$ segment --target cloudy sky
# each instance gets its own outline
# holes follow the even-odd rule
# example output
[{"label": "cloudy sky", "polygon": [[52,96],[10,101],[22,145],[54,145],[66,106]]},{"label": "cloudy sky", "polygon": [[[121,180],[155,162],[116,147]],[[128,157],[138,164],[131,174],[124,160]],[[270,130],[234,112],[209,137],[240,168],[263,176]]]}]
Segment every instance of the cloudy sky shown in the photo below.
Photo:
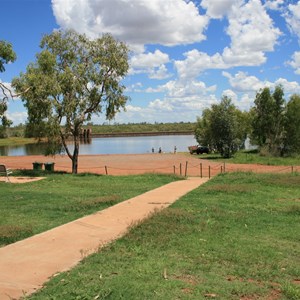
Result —
[{"label": "cloudy sky", "polygon": [[[94,38],[108,32],[128,44],[131,50],[129,73],[124,82],[131,100],[127,105],[127,111],[117,115],[115,122],[125,123],[132,122],[165,122],[196,121],[196,117],[201,115],[202,110],[219,101],[223,95],[228,95],[241,110],[248,110],[253,104],[255,93],[261,88],[267,86],[271,88],[279,84],[284,87],[286,98],[295,93],[300,93],[299,77],[300,73],[300,0],[138,0],[0,0],[1,8],[1,20],[0,39],[11,42],[18,58],[16,62],[7,66],[5,73],[0,74],[0,80],[8,84],[13,78],[26,69],[28,63],[34,61],[42,36],[60,28],[70,28]],[[10,101],[8,115],[15,125],[26,120],[26,111],[20,100]],[[104,123],[104,118],[93,118],[94,123]]]}]

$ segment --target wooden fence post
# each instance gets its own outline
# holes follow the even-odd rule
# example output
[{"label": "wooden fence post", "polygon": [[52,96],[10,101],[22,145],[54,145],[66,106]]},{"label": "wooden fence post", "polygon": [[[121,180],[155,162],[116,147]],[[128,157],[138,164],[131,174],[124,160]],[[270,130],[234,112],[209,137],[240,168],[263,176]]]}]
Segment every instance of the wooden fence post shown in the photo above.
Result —
[{"label": "wooden fence post", "polygon": [[209,164],[209,180],[211,176],[211,168]]},{"label": "wooden fence post", "polygon": [[186,161],[185,174],[185,178],[187,175],[187,173],[188,161]]},{"label": "wooden fence post", "polygon": [[202,178],[203,177],[202,168],[202,163],[200,163],[200,177]]},{"label": "wooden fence post", "polygon": [[108,174],[107,165],[106,167],[105,165],[105,172],[107,176]]}]

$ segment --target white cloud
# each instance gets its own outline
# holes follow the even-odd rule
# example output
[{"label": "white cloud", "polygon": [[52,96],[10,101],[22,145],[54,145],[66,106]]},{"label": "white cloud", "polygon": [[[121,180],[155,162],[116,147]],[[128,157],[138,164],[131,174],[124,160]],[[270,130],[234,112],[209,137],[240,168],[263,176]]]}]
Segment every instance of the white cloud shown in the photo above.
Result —
[{"label": "white cloud", "polygon": [[141,87],[142,89],[143,85],[141,82],[137,82],[128,86],[126,86],[126,92],[141,92]]},{"label": "white cloud", "polygon": [[14,126],[15,126],[21,123],[23,124],[27,121],[28,115],[26,111],[20,112],[10,112],[8,108],[8,110],[7,115],[8,119],[12,121]]},{"label": "white cloud", "polygon": [[156,49],[154,53],[148,52],[150,53],[143,53],[137,54],[132,56],[129,63],[130,67],[129,74],[131,75],[144,73],[148,74],[151,79],[165,79],[171,77],[172,75],[168,73],[167,67],[164,65],[170,61],[169,55],[160,51]]},{"label": "white cloud", "polygon": [[[207,69],[225,69],[240,66],[258,66],[266,62],[265,52],[273,51],[277,41],[281,33],[279,29],[274,27],[273,22],[267,13],[260,0],[251,0],[247,2],[239,1],[231,1],[231,5],[227,15],[229,24],[226,33],[230,36],[231,40],[230,46],[224,48],[223,53],[215,53],[213,56],[195,49],[185,53],[186,60],[178,60],[174,63],[177,70],[178,74],[181,79],[188,79],[197,77],[200,73]],[[213,1],[211,5],[217,3]],[[204,2],[207,4],[211,2]]]},{"label": "white cloud", "polygon": [[229,79],[230,86],[236,91],[239,92],[250,92],[257,91],[262,88],[264,87],[264,83],[260,81],[257,77],[253,76],[248,76],[248,74],[244,72],[240,72],[236,73],[233,77],[230,73],[226,72],[223,72],[222,75]]},{"label": "white cloud", "polygon": [[222,96],[226,96],[230,98],[231,99],[233,104],[239,109],[243,111],[248,111],[253,104],[254,102],[254,93],[253,93],[250,95],[246,93],[239,97],[235,92],[230,89],[228,89],[223,91]]},{"label": "white cloud", "polygon": [[286,96],[290,94],[299,93],[300,93],[300,87],[299,83],[295,81],[291,81],[291,82],[284,78],[279,78],[270,86],[273,88],[275,88],[275,86],[280,85],[283,87],[284,91]]},{"label": "white cloud", "polygon": [[157,68],[152,69],[149,75],[149,78],[154,79],[160,79],[158,80],[166,79],[172,76],[173,75],[169,73],[165,65],[161,65]]},{"label": "white cloud", "polygon": [[202,96],[210,94],[215,92],[217,87],[215,86],[217,85],[209,86],[207,87],[205,83],[201,81],[192,80],[192,81],[187,82],[183,82],[179,80],[174,80],[172,81],[168,81],[166,84],[157,86],[157,88],[150,88],[146,89],[147,94],[148,93],[153,93],[162,92],[166,93],[167,98],[174,98],[183,99],[189,97],[196,97],[201,98]]},{"label": "white cloud", "polygon": [[267,9],[274,10],[280,10],[282,9],[282,5],[284,5],[284,0],[266,0],[265,5],[264,5]]},{"label": "white cloud", "polygon": [[150,52],[149,53],[145,53],[134,55],[130,60],[130,66],[133,68],[146,68],[159,67],[160,65],[168,63],[170,61],[169,56],[168,54],[164,53],[159,50],[155,50],[154,54]]},{"label": "white cloud", "polygon": [[225,15],[229,13],[233,5],[237,3],[241,2],[241,0],[202,0],[201,5],[203,8],[207,10],[206,12],[209,17],[219,19],[221,18]]},{"label": "white cloud", "polygon": [[[203,109],[209,107],[213,104],[218,102],[215,95],[216,89],[216,85],[208,86],[203,82],[194,80],[190,82],[186,83],[176,80],[167,82],[165,85],[160,85],[156,88],[150,88],[145,91],[149,93],[159,92],[166,94],[161,98],[152,99],[146,107],[132,106],[127,107],[126,116],[127,114],[128,119],[135,120],[135,122],[161,122],[166,121],[170,122],[189,121],[196,121],[197,116],[201,115]],[[124,112],[117,115],[116,120],[120,122],[124,122],[125,118]]]},{"label": "white cloud", "polygon": [[286,19],[286,21],[291,31],[292,32],[297,35],[298,39],[300,39],[300,0],[297,4],[293,5],[294,4],[289,4],[288,6],[288,10],[285,15]]},{"label": "white cloud", "polygon": [[212,56],[194,49],[183,54],[187,58],[184,60],[178,60],[174,62],[175,67],[179,76],[181,80],[189,80],[198,76],[202,72],[206,69],[217,69],[226,68],[226,66],[221,55],[218,53]]},{"label": "white cloud", "polygon": [[119,39],[125,41],[131,45],[136,49],[143,49],[143,45],[148,44],[160,44],[169,46],[199,42],[205,39],[203,32],[208,24],[209,18],[203,15],[200,15],[198,9],[192,1],[176,0],[140,0],[136,1],[128,0],[65,0],[52,0],[52,7],[58,24],[63,28],[72,28],[79,32],[87,34],[92,37],[96,37],[104,33],[109,32]]},{"label": "white cloud", "polygon": [[171,112],[173,109],[173,105],[171,105],[170,101],[163,101],[159,99],[154,100],[149,103],[149,108],[152,109],[160,111],[167,111]]},{"label": "white cloud", "polygon": [[255,76],[248,76],[248,74],[244,72],[238,72],[233,76],[227,72],[223,72],[222,74],[229,79],[230,86],[231,86],[234,92],[239,93],[246,93],[248,98],[250,97],[255,98],[255,93],[264,87],[268,87],[273,90],[276,86],[281,85],[284,90],[285,96],[288,97],[292,94],[296,93],[300,93],[300,86],[298,82],[294,81],[289,81],[284,78],[278,78],[276,81],[272,82],[266,80],[262,81]]},{"label": "white cloud", "polygon": [[236,102],[238,98],[237,94],[233,91],[229,89],[225,90],[224,90],[222,94],[222,97],[225,96],[229,98],[234,102]]},{"label": "white cloud", "polygon": [[292,60],[286,63],[289,65],[293,68],[295,69],[295,73],[300,75],[300,52],[298,51],[297,50],[294,54],[293,53]]},{"label": "white cloud", "polygon": [[[266,12],[260,0],[250,0],[244,6],[237,5],[233,6],[232,10],[229,16],[229,25],[227,29],[227,33],[231,38],[231,42],[230,51],[226,49],[223,54],[224,60],[232,65],[259,65],[265,62],[264,52],[269,51],[273,51],[277,40],[281,33],[279,29],[274,27],[272,19],[270,17]],[[246,59],[248,55],[250,58]],[[246,63],[243,64],[244,59]]]},{"label": "white cloud", "polygon": [[250,95],[246,93],[242,95],[240,100],[237,105],[241,110],[248,111],[254,104],[254,94],[250,94]]},{"label": "white cloud", "polygon": [[130,112],[128,113],[133,112],[138,112],[142,111],[142,108],[140,107],[129,105],[127,105],[126,108],[126,112]]}]

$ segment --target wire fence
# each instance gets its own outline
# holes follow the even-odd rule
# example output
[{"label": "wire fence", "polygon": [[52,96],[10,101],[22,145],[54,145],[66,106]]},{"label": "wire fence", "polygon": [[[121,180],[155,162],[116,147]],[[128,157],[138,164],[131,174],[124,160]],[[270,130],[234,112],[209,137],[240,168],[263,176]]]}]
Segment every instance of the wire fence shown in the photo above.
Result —
[{"label": "wire fence", "polygon": [[[156,167],[158,166],[140,167],[120,167],[109,165],[104,165],[89,167],[78,167],[78,171],[81,173],[84,172],[88,172],[106,175],[137,174],[148,173],[156,173],[173,174],[181,176],[185,176],[206,177],[210,178],[215,176],[219,174],[231,172],[242,172],[265,173],[296,173],[300,171],[300,166],[280,166],[258,165],[238,165],[222,163],[216,164],[211,164],[203,163],[193,164],[188,161],[166,166]],[[58,165],[58,169],[68,170],[70,166]]]}]

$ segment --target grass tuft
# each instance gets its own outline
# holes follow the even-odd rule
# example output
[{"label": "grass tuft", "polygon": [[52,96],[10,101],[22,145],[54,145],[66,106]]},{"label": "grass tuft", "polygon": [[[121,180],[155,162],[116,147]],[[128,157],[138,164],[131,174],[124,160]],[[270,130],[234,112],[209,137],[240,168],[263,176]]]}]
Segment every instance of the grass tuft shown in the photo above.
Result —
[{"label": "grass tuft", "polygon": [[282,291],[284,295],[285,295],[287,299],[292,300],[299,300],[300,298],[300,286],[299,284],[297,285],[290,282],[287,282],[283,284]]},{"label": "grass tuft", "polygon": [[0,225],[0,243],[7,244],[15,242],[22,238],[22,239],[30,236],[33,234],[33,230],[32,225],[25,225],[21,226],[5,224],[6,225]]}]

